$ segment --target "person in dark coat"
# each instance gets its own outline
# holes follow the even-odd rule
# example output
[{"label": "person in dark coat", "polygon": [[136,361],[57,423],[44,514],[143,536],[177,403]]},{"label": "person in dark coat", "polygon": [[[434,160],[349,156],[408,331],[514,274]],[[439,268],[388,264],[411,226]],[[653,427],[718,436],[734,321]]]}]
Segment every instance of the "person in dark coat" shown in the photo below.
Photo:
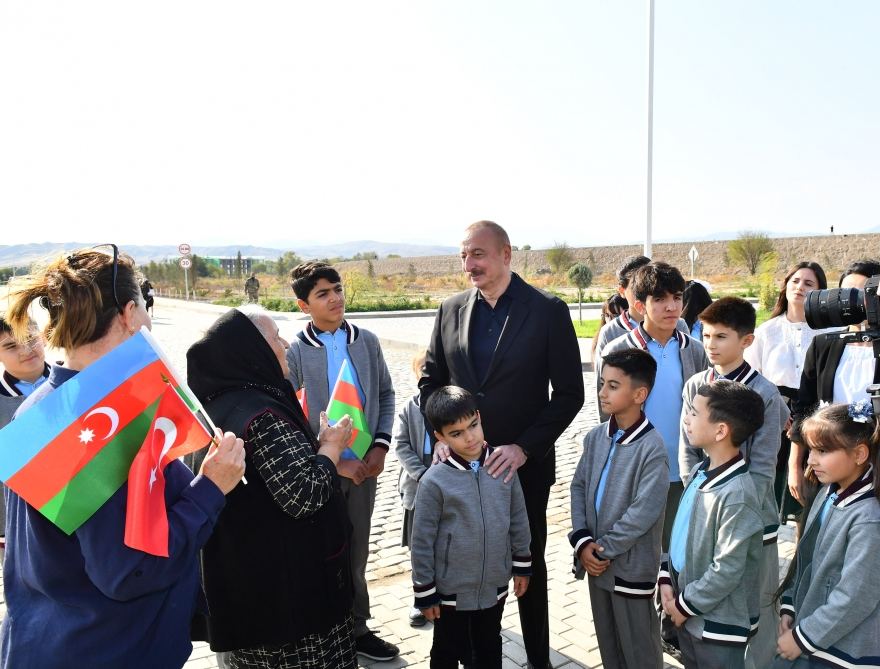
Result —
[{"label": "person in dark coat", "polygon": [[187,352],[188,382],[214,421],[223,426],[235,426],[245,441],[247,483],[233,491],[203,552],[203,576],[209,611],[207,630],[211,648],[217,652],[230,651],[225,661],[231,669],[286,666],[357,667],[351,614],[352,590],[348,556],[350,528],[335,466],[351,438],[351,421],[346,417],[330,428],[323,416],[320,438],[313,433],[287,380],[286,343],[271,317],[259,307],[225,312]]}]

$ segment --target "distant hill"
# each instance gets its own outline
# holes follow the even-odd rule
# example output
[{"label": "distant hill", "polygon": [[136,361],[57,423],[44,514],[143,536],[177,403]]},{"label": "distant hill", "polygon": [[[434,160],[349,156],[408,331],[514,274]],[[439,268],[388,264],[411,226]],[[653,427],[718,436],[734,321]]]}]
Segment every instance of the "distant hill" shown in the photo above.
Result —
[{"label": "distant hill", "polygon": [[[351,257],[358,253],[375,252],[382,258],[392,254],[411,257],[442,255],[458,252],[456,247],[436,245],[422,245],[363,240],[324,245],[291,246],[286,248],[273,248],[248,245],[194,246],[193,253],[203,256],[233,257],[240,251],[243,257],[275,259],[290,249],[305,259],[316,258]],[[21,266],[74,249],[95,246],[93,242],[70,242],[56,243],[42,243],[11,245],[0,245],[0,267]],[[122,243],[121,248],[139,263],[144,263],[178,257],[177,245],[130,245]]]}]

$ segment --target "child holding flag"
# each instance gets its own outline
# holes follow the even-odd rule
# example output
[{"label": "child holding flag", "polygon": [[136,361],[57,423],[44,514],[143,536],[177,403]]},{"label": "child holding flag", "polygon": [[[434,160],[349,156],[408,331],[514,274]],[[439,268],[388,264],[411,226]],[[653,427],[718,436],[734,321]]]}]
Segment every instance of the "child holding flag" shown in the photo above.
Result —
[{"label": "child holding flag", "polygon": [[319,429],[319,412],[326,407],[331,420],[337,417],[330,403],[332,397],[340,415],[350,414],[357,433],[349,451],[344,453],[337,467],[353,530],[351,541],[351,568],[354,587],[354,631],[358,653],[375,660],[386,661],[400,654],[397,647],[381,639],[366,626],[371,613],[366,577],[371,519],[376,497],[377,476],[383,471],[385,458],[389,448],[394,417],[394,390],[378,339],[374,334],[346,322],[344,292],[340,276],[332,266],[322,262],[306,262],[291,270],[292,287],[300,309],[312,319],[291,343],[287,355],[290,380],[300,396],[307,398],[303,409],[316,433]]}]

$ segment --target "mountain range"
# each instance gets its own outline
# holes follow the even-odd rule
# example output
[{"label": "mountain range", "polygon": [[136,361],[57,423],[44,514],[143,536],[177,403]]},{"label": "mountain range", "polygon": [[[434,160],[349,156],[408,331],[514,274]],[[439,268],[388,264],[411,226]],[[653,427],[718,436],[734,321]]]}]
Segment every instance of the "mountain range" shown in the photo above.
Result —
[{"label": "mountain range", "polygon": [[[303,259],[340,257],[349,258],[358,253],[374,252],[380,257],[391,255],[410,257],[457,254],[457,247],[383,242],[371,240],[361,240],[336,244],[320,245],[310,244],[285,248],[276,248],[248,245],[193,246],[192,252],[201,256],[234,257],[240,251],[243,257],[276,259],[287,251],[294,251]],[[90,242],[70,242],[60,243],[46,242],[14,245],[0,245],[0,267],[23,266],[70,250],[95,246]],[[132,245],[122,244],[121,249],[130,255],[140,264],[180,257],[176,245]]]}]

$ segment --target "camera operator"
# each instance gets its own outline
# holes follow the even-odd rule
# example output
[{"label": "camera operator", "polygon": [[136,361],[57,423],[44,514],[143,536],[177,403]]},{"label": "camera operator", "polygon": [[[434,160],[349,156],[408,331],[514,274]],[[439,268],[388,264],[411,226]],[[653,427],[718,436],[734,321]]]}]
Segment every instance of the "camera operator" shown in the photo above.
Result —
[{"label": "camera operator", "polygon": [[[805,479],[806,448],[798,441],[797,427],[801,421],[813,413],[821,403],[850,403],[859,399],[868,398],[867,386],[880,382],[880,368],[874,358],[873,337],[867,337],[863,340],[847,340],[839,331],[819,335],[814,338],[807,351],[798,394],[793,404],[793,418],[795,425],[792,434],[792,447],[789,459],[789,491],[794,498],[806,507],[815,494],[816,486]],[[873,260],[860,260],[851,264],[842,274],[839,283],[840,288],[847,289],[856,288],[863,296],[866,283],[871,276],[880,275],[880,262]],[[869,326],[876,328],[878,324],[864,321],[849,325],[847,332],[858,333],[867,330]],[[827,325],[832,323],[813,321],[817,315],[811,314],[808,305],[807,318],[811,325]],[[864,309],[857,313],[865,314]]]}]

